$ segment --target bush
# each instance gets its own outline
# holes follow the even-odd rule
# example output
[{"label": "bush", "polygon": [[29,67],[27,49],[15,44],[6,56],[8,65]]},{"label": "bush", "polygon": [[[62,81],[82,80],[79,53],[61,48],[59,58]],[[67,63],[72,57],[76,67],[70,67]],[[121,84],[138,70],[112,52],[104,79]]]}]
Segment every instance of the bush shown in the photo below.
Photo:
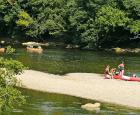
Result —
[{"label": "bush", "polygon": [[26,68],[21,62],[11,59],[7,60],[9,59],[5,59],[1,57],[0,60],[0,66],[1,68],[5,68],[11,71],[13,71],[13,74],[20,74],[24,71],[22,70]]},{"label": "bush", "polygon": [[22,63],[15,60],[9,59],[11,60],[3,59],[5,58],[0,58],[0,111],[6,111],[13,108],[15,106],[20,105],[25,103],[25,98],[18,89],[15,88],[15,86],[16,86],[18,82],[16,76],[14,75],[20,74],[22,73],[24,68],[25,68],[23,64]]},{"label": "bush", "polygon": [[6,54],[13,54],[16,50],[10,46],[7,46],[6,49]]}]

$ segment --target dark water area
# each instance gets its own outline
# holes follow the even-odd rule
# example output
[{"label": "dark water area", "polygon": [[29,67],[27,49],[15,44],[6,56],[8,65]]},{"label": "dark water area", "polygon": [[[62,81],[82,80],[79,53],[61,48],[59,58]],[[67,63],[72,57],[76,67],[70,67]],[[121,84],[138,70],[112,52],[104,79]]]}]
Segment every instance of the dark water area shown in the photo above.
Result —
[{"label": "dark water area", "polygon": [[101,103],[101,107],[100,111],[94,111],[90,112],[81,108],[81,105],[88,103],[95,103],[95,101],[80,98],[66,95],[50,93],[37,92],[37,91],[30,90],[20,89],[25,96],[26,94],[27,103],[24,105],[20,107],[16,108],[12,111],[2,113],[2,115],[138,115],[140,114],[140,110],[135,110],[128,108],[115,105],[103,103]]},{"label": "dark water area", "polygon": [[43,53],[42,54],[32,53],[27,52],[25,48],[18,48],[15,54],[9,55],[1,54],[1,56],[3,56],[7,58],[12,58],[18,60],[22,62],[31,69],[57,74],[62,74],[74,72],[78,72],[95,73],[104,73],[104,68],[105,70],[106,65],[109,65],[114,68],[115,67],[116,69],[118,65],[123,59],[125,62],[125,69],[127,74],[129,74],[136,73],[139,77],[140,73],[140,54],[116,54],[111,52],[97,51],[88,51],[69,49],[63,49],[57,48],[49,49],[45,49]]}]

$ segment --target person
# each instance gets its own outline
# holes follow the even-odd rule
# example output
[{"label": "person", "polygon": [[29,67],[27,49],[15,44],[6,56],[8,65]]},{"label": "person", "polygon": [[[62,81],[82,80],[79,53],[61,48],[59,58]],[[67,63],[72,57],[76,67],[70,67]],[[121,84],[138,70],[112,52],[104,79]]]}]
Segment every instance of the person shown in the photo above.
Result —
[{"label": "person", "polygon": [[38,49],[42,49],[41,46],[38,46]]},{"label": "person", "polygon": [[105,74],[104,72],[105,76],[105,79],[112,79],[112,74],[110,72],[110,66],[108,64],[105,69]]},{"label": "person", "polygon": [[112,76],[112,79],[114,75],[115,77],[116,73],[116,68],[112,68],[110,71],[110,72]]},{"label": "person", "polygon": [[130,80],[130,77],[125,75],[124,74],[124,65],[125,67],[123,60],[122,63],[118,65],[119,73],[119,74],[121,78],[121,79],[126,80]]},{"label": "person", "polygon": [[124,75],[124,62],[122,60],[122,63],[118,65],[118,67],[119,73],[121,77]]},{"label": "person", "polygon": [[27,48],[33,48],[33,46],[32,45],[28,45]]},{"label": "person", "polygon": [[137,77],[136,74],[133,74],[132,77]]},{"label": "person", "polygon": [[120,72],[118,71],[116,71],[114,76],[112,77],[115,79],[122,79],[121,75],[120,77]]}]

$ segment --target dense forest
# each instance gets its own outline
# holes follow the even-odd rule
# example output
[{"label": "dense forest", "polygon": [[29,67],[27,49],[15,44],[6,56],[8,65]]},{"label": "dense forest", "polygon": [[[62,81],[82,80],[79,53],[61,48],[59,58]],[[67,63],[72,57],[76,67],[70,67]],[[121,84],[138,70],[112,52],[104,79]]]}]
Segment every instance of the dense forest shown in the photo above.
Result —
[{"label": "dense forest", "polygon": [[81,47],[112,47],[124,45],[129,43],[131,46],[131,43],[138,46],[139,45],[140,17],[140,0],[0,0],[0,36],[4,36],[8,37],[12,39],[21,39],[38,41],[41,40],[48,40],[52,39],[57,40],[61,40],[65,43],[70,44],[75,44]]}]

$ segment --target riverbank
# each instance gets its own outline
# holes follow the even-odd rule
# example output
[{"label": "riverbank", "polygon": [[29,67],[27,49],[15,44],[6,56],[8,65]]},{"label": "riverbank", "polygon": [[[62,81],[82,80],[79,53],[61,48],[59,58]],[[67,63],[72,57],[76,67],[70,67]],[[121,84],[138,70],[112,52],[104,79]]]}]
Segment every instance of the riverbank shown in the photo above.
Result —
[{"label": "riverbank", "polygon": [[111,103],[118,104],[130,107],[139,108],[140,108],[140,97],[139,99],[140,91],[140,82],[136,82],[124,81],[112,79],[104,79],[101,74],[87,73],[73,73],[67,74],[63,76],[45,73],[37,71],[31,70],[26,70],[23,74],[17,76],[22,82],[22,87],[25,88],[41,91],[46,92],[58,93],[62,94],[66,94],[79,97],[96,100],[103,102],[107,102]]}]

